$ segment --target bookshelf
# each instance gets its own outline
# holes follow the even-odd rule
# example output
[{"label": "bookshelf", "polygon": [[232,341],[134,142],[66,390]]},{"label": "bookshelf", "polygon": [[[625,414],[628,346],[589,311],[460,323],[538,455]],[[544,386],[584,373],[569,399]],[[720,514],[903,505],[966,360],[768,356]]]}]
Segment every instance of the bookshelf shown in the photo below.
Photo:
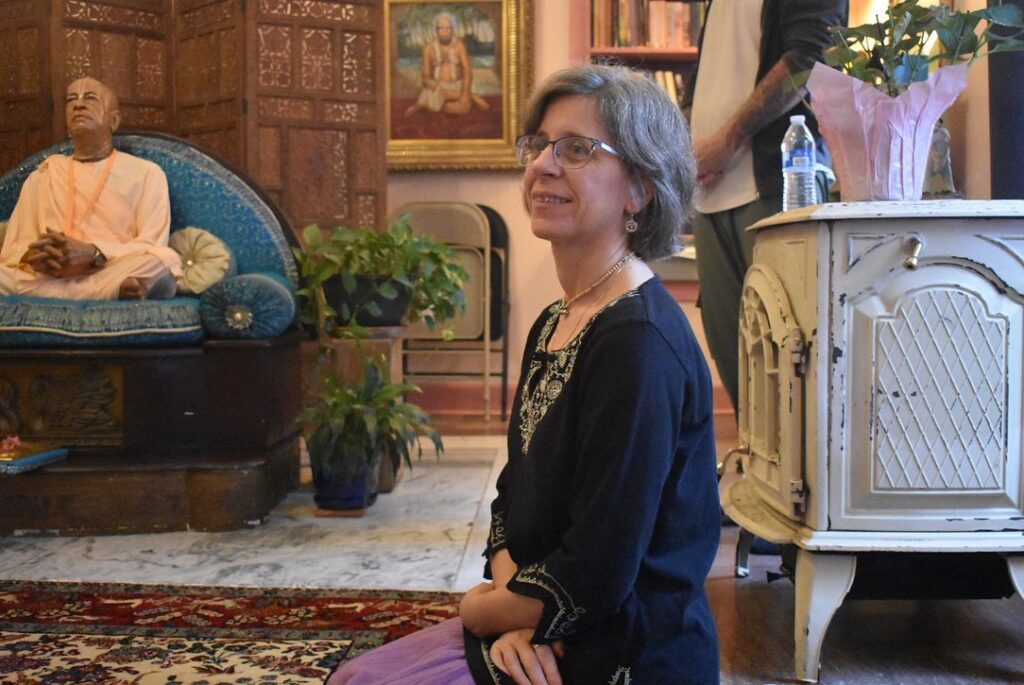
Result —
[{"label": "bookshelf", "polygon": [[[569,44],[570,62],[579,63],[602,57],[612,57],[621,59],[623,63],[655,73],[666,72],[680,75],[675,80],[678,100],[682,99],[683,94],[681,85],[686,83],[696,61],[698,53],[695,36],[700,26],[691,26],[687,32],[687,45],[675,47],[655,47],[645,44],[622,46],[594,44],[593,35],[594,17],[593,13],[595,5],[603,0],[570,0],[570,24],[572,28]],[[640,13],[638,20],[633,26],[633,31],[639,34],[643,33],[648,17],[642,16],[649,4],[647,0],[629,0],[631,11]],[[627,42],[636,43],[645,43],[643,36],[637,35]],[[701,1],[681,3],[688,11],[692,5],[704,5]],[[609,0],[614,4],[621,0]],[[613,42],[606,40],[596,42]]]}]

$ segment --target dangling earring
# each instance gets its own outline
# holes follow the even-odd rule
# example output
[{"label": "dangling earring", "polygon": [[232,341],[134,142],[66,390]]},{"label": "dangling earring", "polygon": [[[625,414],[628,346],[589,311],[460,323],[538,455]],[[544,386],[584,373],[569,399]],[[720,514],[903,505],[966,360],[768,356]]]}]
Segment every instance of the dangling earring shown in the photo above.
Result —
[{"label": "dangling earring", "polygon": [[638,230],[639,226],[635,219],[635,215],[631,214],[629,219],[625,222],[625,228],[626,232],[630,233],[634,233]]}]

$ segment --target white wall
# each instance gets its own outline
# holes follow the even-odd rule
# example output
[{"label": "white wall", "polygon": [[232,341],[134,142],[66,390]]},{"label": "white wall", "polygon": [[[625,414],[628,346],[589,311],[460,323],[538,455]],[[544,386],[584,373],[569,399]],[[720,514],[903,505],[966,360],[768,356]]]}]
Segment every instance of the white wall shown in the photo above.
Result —
[{"label": "white wall", "polygon": [[[987,199],[991,197],[990,172],[988,76],[988,60],[984,57],[973,64],[968,73],[968,86],[944,117],[951,134],[951,154],[955,186],[969,199]],[[954,0],[954,7],[959,10],[973,10],[986,8],[986,0]]]},{"label": "white wall", "polygon": [[[489,205],[501,214],[508,225],[510,238],[510,274],[511,304],[509,341],[511,382],[514,387],[528,330],[543,305],[560,297],[562,293],[554,274],[554,269],[547,243],[534,238],[530,232],[528,219],[522,205],[520,187],[520,171],[498,172],[393,172],[388,175],[388,213],[392,213],[408,202],[430,200],[464,201]],[[569,26],[568,3],[563,1],[534,0],[534,83],[538,83],[551,73],[569,64],[568,40]]]}]

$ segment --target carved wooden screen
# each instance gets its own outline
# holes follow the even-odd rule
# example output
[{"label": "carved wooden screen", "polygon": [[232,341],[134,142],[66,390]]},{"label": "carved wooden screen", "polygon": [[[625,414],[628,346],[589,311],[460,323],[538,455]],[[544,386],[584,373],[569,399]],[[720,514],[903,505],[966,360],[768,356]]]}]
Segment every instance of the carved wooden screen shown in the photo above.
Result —
[{"label": "carved wooden screen", "polygon": [[383,86],[381,2],[373,0],[346,2],[322,0],[259,0],[248,22],[247,34],[256,63],[247,70],[251,98],[247,123],[251,166],[261,184],[271,192],[297,227],[315,222],[325,229],[341,223],[375,228],[385,212],[385,158]]},{"label": "carved wooden screen", "polygon": [[246,169],[242,125],[243,108],[244,24],[242,5],[239,0],[178,0],[175,4],[175,41],[176,49],[174,65],[177,124],[177,134],[217,153],[240,168]]}]

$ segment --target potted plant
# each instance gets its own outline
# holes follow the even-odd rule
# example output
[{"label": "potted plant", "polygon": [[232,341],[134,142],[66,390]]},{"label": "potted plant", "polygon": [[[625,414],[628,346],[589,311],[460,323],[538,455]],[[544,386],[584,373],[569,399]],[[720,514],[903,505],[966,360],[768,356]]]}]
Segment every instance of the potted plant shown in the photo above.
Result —
[{"label": "potted plant", "polygon": [[304,297],[303,319],[329,336],[358,334],[366,326],[392,326],[424,320],[432,328],[438,322],[451,318],[464,309],[465,303],[462,287],[467,277],[450,247],[428,235],[415,233],[404,215],[384,231],[338,227],[325,237],[317,225],[306,226],[303,233],[304,249],[293,250],[300,266],[304,287],[298,293]]},{"label": "potted plant", "polygon": [[[317,504],[323,509],[363,511],[376,497],[378,477],[393,484],[403,464],[411,468],[411,451],[415,447],[419,455],[418,437],[430,438],[440,454],[444,446],[428,414],[416,405],[402,401],[405,395],[420,390],[413,384],[390,381],[386,359],[376,354],[367,340],[374,336],[371,326],[409,323],[423,319],[432,327],[465,309],[462,287],[467,276],[450,247],[427,235],[415,235],[405,216],[383,231],[338,227],[325,236],[315,224],[304,229],[304,249],[294,251],[302,276],[303,320],[317,332],[317,361],[300,418],[314,476]],[[395,309],[391,320],[382,320],[386,309]]]},{"label": "potted plant", "polygon": [[834,158],[843,200],[920,199],[934,127],[939,118],[965,87],[967,67],[985,53],[1024,50],[1024,43],[1015,37],[996,36],[993,31],[997,27],[1016,29],[1023,27],[1021,9],[1014,5],[1000,5],[972,11],[953,11],[944,5],[922,6],[918,0],[903,0],[890,5],[885,16],[858,27],[832,26],[833,46],[825,52],[825,64],[815,64],[807,83],[818,124]]},{"label": "potted plant", "polygon": [[439,455],[443,450],[442,441],[429,416],[417,405],[400,401],[404,394],[418,390],[413,384],[389,382],[376,361],[367,360],[360,379],[344,380],[330,373],[324,375],[322,388],[300,414],[314,478],[316,504],[323,509],[349,512],[358,516],[376,499],[378,479],[383,458],[389,455],[394,463],[412,466],[411,453],[423,456],[419,436],[429,437]]}]

